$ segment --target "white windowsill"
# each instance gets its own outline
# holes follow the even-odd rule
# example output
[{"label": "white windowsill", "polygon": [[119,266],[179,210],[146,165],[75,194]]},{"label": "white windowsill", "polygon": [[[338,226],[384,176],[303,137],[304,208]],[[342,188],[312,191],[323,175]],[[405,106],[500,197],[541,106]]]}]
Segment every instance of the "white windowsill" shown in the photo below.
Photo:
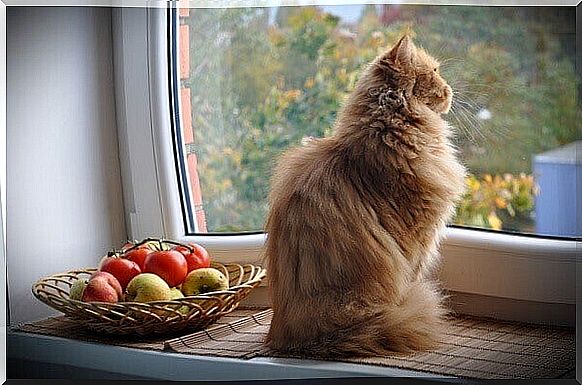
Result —
[{"label": "white windowsill", "polygon": [[[519,300],[572,305],[576,304],[575,287],[575,273],[580,244],[574,241],[545,239],[448,227],[446,237],[442,244],[441,251],[442,258],[438,276],[444,288],[453,291]],[[264,264],[263,249],[265,234],[251,235],[223,236],[197,236],[175,237],[183,241],[196,242],[206,246],[215,259],[224,263],[230,262]]]}]

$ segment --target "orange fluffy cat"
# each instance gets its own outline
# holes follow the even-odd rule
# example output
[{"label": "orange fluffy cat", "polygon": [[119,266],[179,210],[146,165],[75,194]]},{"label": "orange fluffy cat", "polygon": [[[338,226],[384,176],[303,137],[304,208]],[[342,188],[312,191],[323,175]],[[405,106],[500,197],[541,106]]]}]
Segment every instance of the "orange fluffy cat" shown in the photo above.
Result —
[{"label": "orange fluffy cat", "polygon": [[452,131],[440,115],[448,112],[452,98],[452,90],[439,74],[438,63],[406,35],[389,51],[375,59],[364,72],[342,109],[331,137],[309,141],[306,145],[290,150],[280,159],[272,180],[269,213],[266,228],[268,235],[266,248],[272,304],[274,314],[267,341],[271,349],[306,356],[332,357],[381,354],[425,349],[435,345],[443,326],[445,313],[440,292],[429,276],[438,258],[438,246],[446,224],[453,214],[455,203],[463,192],[465,169],[458,161],[449,140]]}]

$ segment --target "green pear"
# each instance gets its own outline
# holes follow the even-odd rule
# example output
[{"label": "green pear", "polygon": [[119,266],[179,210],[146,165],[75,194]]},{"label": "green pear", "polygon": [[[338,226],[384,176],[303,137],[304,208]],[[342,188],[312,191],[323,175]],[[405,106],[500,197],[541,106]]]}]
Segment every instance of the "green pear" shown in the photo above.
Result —
[{"label": "green pear", "polygon": [[142,303],[154,301],[165,301],[171,299],[171,292],[170,288],[164,280],[156,274],[150,273],[141,273],[133,278],[127,285],[125,297],[126,301],[133,302],[140,302]]},{"label": "green pear", "polygon": [[171,291],[171,296],[170,298],[171,300],[183,298],[184,296],[182,292],[177,288],[175,287],[176,288],[171,288],[170,293]]},{"label": "green pear", "polygon": [[[170,290],[171,292],[171,300],[179,299],[184,297],[183,293],[177,288],[175,287]],[[179,308],[178,311],[183,314],[187,314],[189,311],[189,306],[186,306],[186,305]]]},{"label": "green pear", "polygon": [[209,292],[226,290],[230,287],[227,279],[219,270],[212,268],[201,268],[192,271],[189,273],[182,284],[182,292],[185,296],[189,296],[201,294]]},{"label": "green pear", "polygon": [[69,298],[73,300],[76,300],[81,301],[82,297],[83,297],[83,293],[88,282],[87,280],[81,279],[77,279],[72,285],[70,289]]}]

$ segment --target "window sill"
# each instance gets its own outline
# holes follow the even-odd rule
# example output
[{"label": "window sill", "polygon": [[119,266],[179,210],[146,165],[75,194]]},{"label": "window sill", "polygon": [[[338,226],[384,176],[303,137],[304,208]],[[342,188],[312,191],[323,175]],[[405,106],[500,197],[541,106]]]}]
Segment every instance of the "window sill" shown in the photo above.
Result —
[{"label": "window sill", "polygon": [[[31,362],[64,368],[68,376],[83,379],[85,371],[92,372],[92,378],[125,378],[161,380],[195,380],[218,381],[276,379],[363,377],[419,377],[436,379],[445,377],[394,368],[380,367],[346,363],[274,358],[254,358],[247,360],[147,351],[72,340],[56,337],[30,334],[18,332],[8,332],[7,357],[12,363]],[[46,376],[58,376],[63,374],[52,370]],[[17,373],[21,376],[31,375],[28,368],[25,373]],[[18,365],[13,369],[18,370]]]}]

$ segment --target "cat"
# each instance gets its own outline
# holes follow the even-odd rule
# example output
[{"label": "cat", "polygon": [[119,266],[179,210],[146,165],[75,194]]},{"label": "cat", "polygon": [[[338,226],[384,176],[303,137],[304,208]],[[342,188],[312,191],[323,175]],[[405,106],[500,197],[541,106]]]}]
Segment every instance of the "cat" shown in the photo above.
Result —
[{"label": "cat", "polygon": [[438,247],[447,222],[453,216],[455,204],[464,192],[465,168],[459,161],[451,140],[452,128],[440,117],[451,109],[452,89],[440,75],[438,62],[405,35],[394,47],[378,57],[366,68],[340,111],[331,137],[307,140],[302,146],[288,150],[279,160],[272,177],[268,214],[265,227],[267,234],[265,250],[273,315],[266,342],[272,350],[303,356],[336,357],[376,355],[423,350],[436,346],[446,323],[446,312],[438,285],[431,277],[438,260]]}]

